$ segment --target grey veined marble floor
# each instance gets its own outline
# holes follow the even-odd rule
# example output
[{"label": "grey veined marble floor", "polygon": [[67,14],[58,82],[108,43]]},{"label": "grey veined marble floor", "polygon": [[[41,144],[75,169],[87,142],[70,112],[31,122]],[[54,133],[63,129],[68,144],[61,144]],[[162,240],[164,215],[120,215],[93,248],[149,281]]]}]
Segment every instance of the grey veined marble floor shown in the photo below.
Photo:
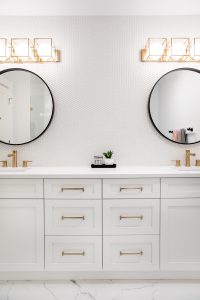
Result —
[{"label": "grey veined marble floor", "polygon": [[22,281],[0,281],[0,300],[92,300],[166,300],[200,300],[200,281],[147,281],[125,280],[79,280],[75,281],[71,280],[72,281],[52,282]]}]

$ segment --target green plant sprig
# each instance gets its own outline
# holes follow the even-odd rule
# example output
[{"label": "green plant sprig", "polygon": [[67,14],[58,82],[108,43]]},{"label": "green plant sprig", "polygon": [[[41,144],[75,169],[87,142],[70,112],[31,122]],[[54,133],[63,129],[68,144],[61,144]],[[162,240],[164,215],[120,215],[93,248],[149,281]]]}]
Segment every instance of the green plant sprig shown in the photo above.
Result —
[{"label": "green plant sprig", "polygon": [[112,158],[112,156],[114,152],[110,150],[108,151],[103,153],[104,156],[108,159]]}]

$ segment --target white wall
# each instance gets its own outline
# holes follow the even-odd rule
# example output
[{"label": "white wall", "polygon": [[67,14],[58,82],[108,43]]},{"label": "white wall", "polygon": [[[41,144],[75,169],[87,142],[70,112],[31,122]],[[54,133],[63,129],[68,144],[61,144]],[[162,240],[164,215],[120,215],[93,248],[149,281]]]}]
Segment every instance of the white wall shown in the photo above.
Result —
[{"label": "white wall", "polygon": [[36,0],[32,1],[22,0],[0,0],[0,15],[21,15],[25,16],[30,15],[45,16],[60,15],[64,16],[79,15],[108,15],[106,16],[115,15],[117,16],[126,15],[195,15],[200,14],[200,5],[199,0],[170,0],[166,1],[156,0],[147,0],[143,1],[139,0],[49,0]]},{"label": "white wall", "polygon": [[[152,37],[178,36],[187,37],[200,36],[200,16],[192,17],[177,17],[31,17],[0,17],[0,36],[11,37],[52,37],[62,52],[62,62],[57,64],[28,65],[24,64],[20,67],[31,70],[39,75],[47,82],[53,93],[55,101],[55,116],[52,124],[44,135],[34,142],[23,146],[13,147],[6,145],[0,144],[0,158],[5,159],[8,152],[15,148],[19,151],[20,159],[32,159],[35,165],[89,165],[93,155],[108,149],[114,150],[117,163],[121,165],[155,165],[171,164],[170,159],[184,158],[184,150],[188,147],[175,144],[166,140],[156,132],[149,120],[147,110],[148,95],[152,87],[161,75],[172,69],[184,66],[200,68],[199,64],[187,63],[183,64],[169,63],[140,63],[139,51],[144,45],[147,38]],[[200,143],[191,147],[200,159]],[[14,65],[0,65],[1,70]]]}]

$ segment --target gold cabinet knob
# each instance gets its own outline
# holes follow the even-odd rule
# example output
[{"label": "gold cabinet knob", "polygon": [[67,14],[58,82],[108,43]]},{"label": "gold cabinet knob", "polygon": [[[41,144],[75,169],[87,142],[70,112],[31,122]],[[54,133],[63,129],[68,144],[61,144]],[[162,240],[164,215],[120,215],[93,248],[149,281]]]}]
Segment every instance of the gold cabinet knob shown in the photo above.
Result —
[{"label": "gold cabinet knob", "polygon": [[2,167],[7,167],[8,165],[7,160],[2,160],[4,161],[0,161],[2,163]]},{"label": "gold cabinet knob", "polygon": [[28,164],[32,162],[33,161],[25,160],[23,162],[23,167],[28,167]]},{"label": "gold cabinet knob", "polygon": [[175,166],[178,167],[182,166],[181,165],[181,160],[170,160],[175,162]]}]

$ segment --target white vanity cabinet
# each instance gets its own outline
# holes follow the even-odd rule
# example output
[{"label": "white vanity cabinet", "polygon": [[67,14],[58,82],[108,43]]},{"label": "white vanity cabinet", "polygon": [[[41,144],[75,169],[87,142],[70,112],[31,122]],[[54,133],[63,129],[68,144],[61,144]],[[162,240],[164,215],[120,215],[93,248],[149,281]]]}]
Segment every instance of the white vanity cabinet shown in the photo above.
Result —
[{"label": "white vanity cabinet", "polygon": [[144,173],[140,174],[127,172],[127,177],[116,170],[90,170],[85,173],[76,174],[74,170],[71,174],[57,173],[37,175],[21,177],[17,175],[4,178],[0,174],[0,278],[5,279],[7,272],[11,272],[13,276],[19,272],[35,276],[42,274],[40,279],[70,278],[80,277],[89,278],[130,278],[133,273],[133,278],[169,278],[200,278],[200,175],[193,174],[189,177],[175,169],[175,176],[168,171],[156,173],[155,168],[148,170],[146,178]]},{"label": "white vanity cabinet", "polygon": [[200,178],[162,178],[161,183],[162,196],[161,203],[161,270],[178,271],[191,271],[200,270]]},{"label": "white vanity cabinet", "polygon": [[39,271],[44,270],[44,231],[43,208],[43,185],[41,179],[0,179],[0,271]]}]

